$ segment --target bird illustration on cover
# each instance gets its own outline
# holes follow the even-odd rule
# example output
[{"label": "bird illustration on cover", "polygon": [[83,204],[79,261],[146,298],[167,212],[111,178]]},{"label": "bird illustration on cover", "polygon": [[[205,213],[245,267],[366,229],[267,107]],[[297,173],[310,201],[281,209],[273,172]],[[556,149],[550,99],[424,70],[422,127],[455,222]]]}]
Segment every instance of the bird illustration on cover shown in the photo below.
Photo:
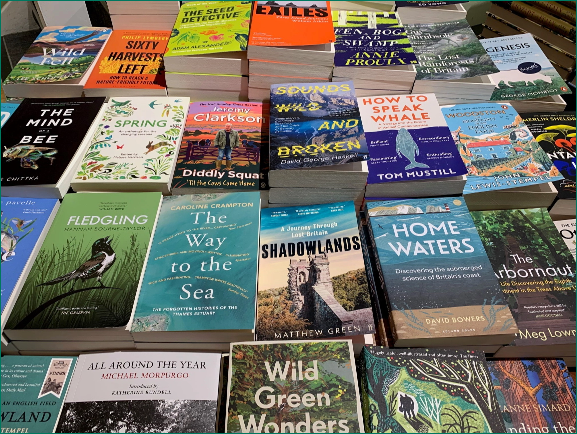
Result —
[{"label": "bird illustration on cover", "polygon": [[428,164],[420,163],[416,162],[416,158],[419,154],[419,149],[417,144],[412,137],[409,132],[409,131],[404,128],[401,128],[398,133],[396,140],[396,151],[398,155],[407,158],[411,163],[404,168],[407,170],[419,167],[424,168],[429,168]]}]

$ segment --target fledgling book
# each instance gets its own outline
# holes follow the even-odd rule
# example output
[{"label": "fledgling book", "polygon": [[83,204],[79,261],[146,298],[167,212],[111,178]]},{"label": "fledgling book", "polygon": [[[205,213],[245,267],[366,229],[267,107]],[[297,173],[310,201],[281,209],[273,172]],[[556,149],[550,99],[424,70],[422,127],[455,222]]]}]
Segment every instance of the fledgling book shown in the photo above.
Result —
[{"label": "fledgling book", "polygon": [[491,101],[512,100],[525,100],[569,93],[571,92],[567,85],[553,66],[530,33],[524,33],[515,35],[481,39],[480,42],[499,71],[489,76],[496,87],[491,97]]},{"label": "fledgling book", "polygon": [[3,127],[6,122],[12,115],[19,106],[19,103],[10,103],[2,102],[1,105],[1,127]]},{"label": "fledgling book", "polygon": [[257,340],[316,339],[374,333],[375,327],[354,204],[353,201],[310,206],[262,209],[261,214],[260,254],[258,283]]},{"label": "fledgling book", "polygon": [[369,173],[367,183],[372,184],[393,181],[406,181],[460,176],[468,172],[459,154],[434,94],[414,94],[408,95],[357,98],[370,156],[368,163]]},{"label": "fledgling book", "polygon": [[365,202],[373,241],[377,251],[379,270],[385,283],[387,296],[390,306],[395,346],[467,345],[477,343],[486,345],[510,343],[518,330],[506,300],[462,196],[424,199],[412,199]]},{"label": "fledgling book", "polygon": [[134,97],[132,98],[110,98],[89,141],[88,147],[78,167],[71,185],[75,191],[159,191],[165,194],[169,193],[177,153],[184,127],[189,98],[185,97],[172,98]]},{"label": "fledgling book", "polygon": [[305,342],[301,341],[256,343],[250,342],[231,344],[225,432],[257,433],[276,432],[362,432],[363,426],[360,399],[356,376],[355,361],[351,342],[342,340]]},{"label": "fledgling book", "polygon": [[77,433],[82,432],[102,433],[125,432],[158,432],[203,433],[215,432],[221,360],[221,354],[173,352],[117,352],[113,353],[80,355],[62,410],[55,432]]},{"label": "fledgling book", "polygon": [[352,80],[336,84],[328,83],[304,83],[271,85],[270,116],[270,170],[276,170],[337,165],[368,159],[368,150]]},{"label": "fledgling book", "polygon": [[564,240],[569,250],[575,259],[576,257],[576,219],[565,219],[567,220],[554,221],[559,233]]},{"label": "fledgling book", "polygon": [[361,354],[359,380],[363,398],[362,405],[366,432],[419,433],[465,433],[469,432],[500,433],[506,432],[501,413],[492,384],[484,354],[478,351],[470,351],[431,349],[389,349],[382,347],[364,347]]},{"label": "fledgling book", "polygon": [[468,170],[467,181],[463,194],[507,189],[529,185],[560,181],[564,178],[548,156],[539,145],[522,119],[513,107],[507,103],[481,103],[477,104],[462,104],[440,107],[462,159]]},{"label": "fledgling book", "polygon": [[566,366],[562,360],[549,359],[523,360],[492,360],[487,362],[496,397],[502,413],[507,433],[532,433],[571,432],[575,431],[575,399],[566,382],[570,375]]},{"label": "fledgling book", "polygon": [[[268,153],[268,104],[252,102],[192,102],[189,107],[172,184],[173,194],[202,193],[208,189],[212,191],[259,190],[261,163],[261,153]],[[231,155],[226,155],[227,137]]]},{"label": "fledgling book", "polygon": [[0,426],[3,432],[36,433],[49,433],[54,432],[76,363],[76,357],[20,356],[1,356],[2,379],[1,383],[2,395],[2,418]]}]

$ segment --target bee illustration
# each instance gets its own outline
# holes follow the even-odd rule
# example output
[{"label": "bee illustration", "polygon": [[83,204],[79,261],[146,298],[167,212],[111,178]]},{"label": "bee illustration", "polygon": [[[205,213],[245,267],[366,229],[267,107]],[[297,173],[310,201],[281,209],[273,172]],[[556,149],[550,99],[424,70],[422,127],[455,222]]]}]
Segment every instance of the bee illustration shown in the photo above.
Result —
[{"label": "bee illustration", "polygon": [[58,152],[58,150],[54,148],[44,147],[37,147],[33,145],[18,145],[5,149],[2,156],[7,159],[7,163],[16,159],[20,159],[20,164],[22,168],[30,168],[35,170],[39,167],[36,162],[43,157],[49,159],[51,165],[56,157],[54,157]]}]

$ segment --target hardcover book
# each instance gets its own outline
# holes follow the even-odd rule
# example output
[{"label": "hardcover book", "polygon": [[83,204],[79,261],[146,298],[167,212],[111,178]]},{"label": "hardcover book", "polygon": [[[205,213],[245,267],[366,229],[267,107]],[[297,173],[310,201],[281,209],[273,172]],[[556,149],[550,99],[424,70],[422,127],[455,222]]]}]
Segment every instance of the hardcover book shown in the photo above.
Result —
[{"label": "hardcover book", "polygon": [[11,116],[19,106],[19,103],[10,103],[2,102],[1,105],[1,124],[0,126],[3,127],[6,122]]},{"label": "hardcover book", "polygon": [[575,400],[566,382],[569,373],[566,366],[562,360],[545,359],[535,360],[493,360],[487,362],[496,397],[501,409],[507,433],[525,432],[529,433],[566,432],[575,432]]},{"label": "hardcover book", "polygon": [[221,354],[193,353],[115,352],[117,353],[80,355],[61,413],[56,432],[78,433],[83,432],[103,433],[122,432],[155,432],[202,433],[215,432],[221,358]]},{"label": "hardcover book", "polygon": [[170,98],[136,97],[125,100],[111,98],[100,118],[71,185],[75,191],[116,191],[137,190],[160,191],[168,195],[176,158],[176,154],[182,135],[189,98]]},{"label": "hardcover book", "polygon": [[464,194],[513,188],[528,185],[546,183],[564,179],[548,156],[539,145],[522,119],[513,107],[506,103],[484,103],[480,104],[462,104],[440,107],[468,172]]},{"label": "hardcover book", "polygon": [[532,357],[542,355],[545,350],[548,357],[560,357],[575,354],[575,261],[558,232],[546,209],[542,208],[534,209],[487,211],[476,211],[471,213],[503,292],[507,296],[511,310],[519,328],[519,332],[510,351],[514,351],[522,357]]},{"label": "hardcover book", "polygon": [[1,427],[3,432],[50,433],[54,431],[72,375],[76,361],[76,357],[13,356],[1,356],[2,379],[1,383],[2,401],[2,414]]},{"label": "hardcover book", "polygon": [[379,270],[386,285],[386,291],[390,306],[396,346],[462,345],[473,344],[502,344],[511,342],[518,331],[498,281],[494,274],[481,240],[462,197],[445,197],[441,198],[396,200],[390,201],[371,201],[366,203],[373,242],[377,251]]},{"label": "hardcover book", "polygon": [[474,351],[445,350],[435,349],[389,349],[381,347],[365,347],[361,354],[359,380],[363,398],[362,403],[365,432],[422,433],[451,433],[483,432],[500,433],[506,432],[483,352]]},{"label": "hardcover book", "polygon": [[559,233],[564,240],[569,250],[575,259],[576,257],[576,219],[568,219],[566,220],[554,221],[555,225],[558,229]]},{"label": "hardcover book", "polygon": [[[192,102],[189,107],[172,184],[173,193],[201,192],[207,189],[218,189],[226,191],[259,189],[261,151],[268,154],[268,104],[248,102]],[[230,154],[226,151],[228,137]]]},{"label": "hardcover book", "polygon": [[331,341],[304,342],[300,341],[255,343],[251,342],[231,344],[225,432],[259,433],[274,432],[361,432],[363,425],[353,349],[350,341],[335,340]]},{"label": "hardcover book", "polygon": [[368,151],[352,80],[336,84],[310,83],[280,84],[271,86],[270,119],[270,170],[338,165],[368,159]]},{"label": "hardcover book", "polygon": [[329,204],[295,207],[261,209],[260,257],[258,281],[257,340],[314,339],[375,333],[374,321],[354,205],[352,201]]}]

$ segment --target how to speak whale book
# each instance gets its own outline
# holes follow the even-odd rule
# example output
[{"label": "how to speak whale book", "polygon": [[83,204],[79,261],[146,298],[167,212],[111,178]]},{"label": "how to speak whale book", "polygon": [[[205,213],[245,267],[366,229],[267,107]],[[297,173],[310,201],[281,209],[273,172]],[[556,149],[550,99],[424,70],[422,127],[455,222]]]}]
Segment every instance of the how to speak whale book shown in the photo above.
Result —
[{"label": "how to speak whale book", "polygon": [[386,286],[386,291],[390,307],[395,344],[400,346],[461,345],[480,343],[487,345],[510,343],[518,330],[471,217],[462,197],[436,198],[366,202],[372,241],[376,247],[378,259],[378,267]]},{"label": "how to speak whale book", "polygon": [[282,433],[297,432],[342,432],[362,432],[363,426],[355,363],[351,341],[331,340],[330,341],[248,342],[231,344],[225,432],[257,433],[278,432]]},{"label": "how to speak whale book", "polygon": [[415,94],[411,95],[364,97],[357,98],[370,156],[368,163],[369,173],[367,182],[371,184],[394,181],[408,181],[434,178],[453,177],[466,174],[467,170],[456,147],[450,131],[444,119],[434,94]]},{"label": "how to speak whale book", "polygon": [[1,356],[2,379],[1,383],[2,395],[2,417],[1,424],[2,432],[35,433],[50,433],[54,431],[70,382],[76,361],[76,357],[20,356]]},{"label": "how to speak whale book", "polygon": [[500,350],[512,352],[521,357],[535,357],[542,356],[546,350],[548,357],[563,357],[575,353],[575,261],[545,208],[516,210],[475,211],[471,213],[503,292],[507,298],[519,329],[517,337],[512,346]]},{"label": "how to speak whale book", "polygon": [[116,352],[112,353],[80,355],[62,410],[55,432],[78,433],[153,432],[206,433],[215,432],[221,364],[221,354],[173,352]]},{"label": "how to speak whale book", "polygon": [[539,145],[522,119],[514,108],[509,103],[480,103],[442,106],[441,110],[448,125],[460,155],[468,170],[467,180],[463,194],[507,189],[529,185],[546,183],[564,179],[548,156]]},{"label": "how to speak whale book", "polygon": [[366,334],[372,334],[375,330],[367,279],[353,201],[318,205],[261,209],[260,253],[258,283],[257,340],[315,339]]},{"label": "how to speak whale book", "polygon": [[270,170],[298,168],[306,168],[344,164],[368,159],[368,151],[352,80],[338,83],[304,83],[271,85],[270,120]]}]

